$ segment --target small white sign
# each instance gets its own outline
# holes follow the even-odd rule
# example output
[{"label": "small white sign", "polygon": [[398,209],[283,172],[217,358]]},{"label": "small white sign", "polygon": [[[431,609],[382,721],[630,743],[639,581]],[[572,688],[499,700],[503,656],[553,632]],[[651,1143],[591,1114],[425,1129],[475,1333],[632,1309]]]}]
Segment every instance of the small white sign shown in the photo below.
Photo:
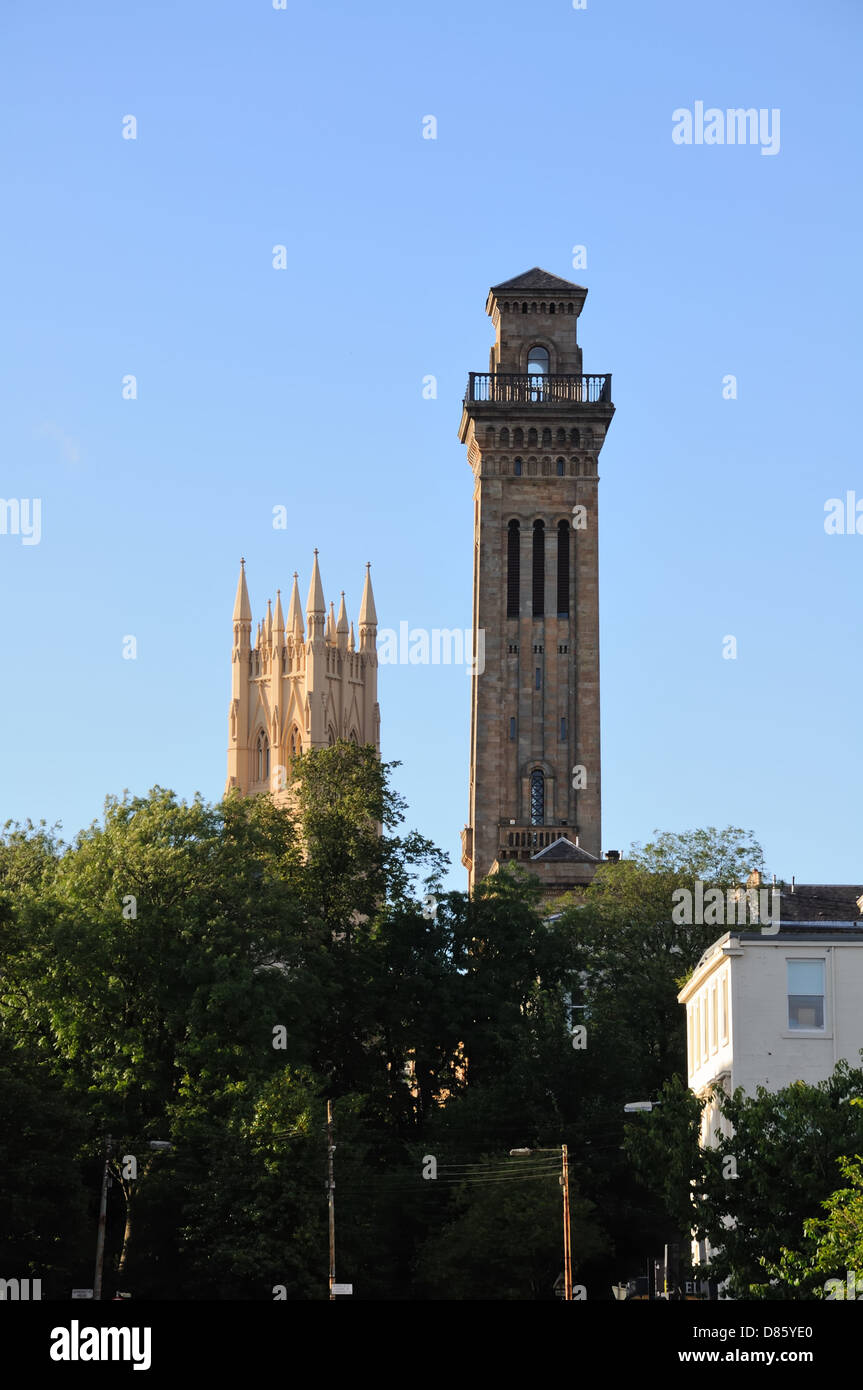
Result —
[{"label": "small white sign", "polygon": [[332,1287],[334,1296],[345,1296],[352,1295],[353,1291],[353,1285],[349,1283],[334,1283]]},{"label": "small white sign", "polygon": [[71,1295],[72,1299],[92,1299],[94,1290],[92,1288],[88,1289],[73,1289]]}]

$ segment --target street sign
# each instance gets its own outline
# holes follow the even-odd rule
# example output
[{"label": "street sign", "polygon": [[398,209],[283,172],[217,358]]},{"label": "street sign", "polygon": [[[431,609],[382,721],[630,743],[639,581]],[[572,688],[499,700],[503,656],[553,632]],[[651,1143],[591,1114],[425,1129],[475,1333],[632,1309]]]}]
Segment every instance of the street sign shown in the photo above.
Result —
[{"label": "street sign", "polygon": [[92,1299],[94,1290],[92,1288],[88,1289],[73,1289],[71,1293],[72,1299]]},{"label": "street sign", "polygon": [[341,1284],[339,1283],[334,1283],[332,1287],[333,1293],[336,1296],[349,1296],[353,1294],[353,1285],[348,1283]]}]

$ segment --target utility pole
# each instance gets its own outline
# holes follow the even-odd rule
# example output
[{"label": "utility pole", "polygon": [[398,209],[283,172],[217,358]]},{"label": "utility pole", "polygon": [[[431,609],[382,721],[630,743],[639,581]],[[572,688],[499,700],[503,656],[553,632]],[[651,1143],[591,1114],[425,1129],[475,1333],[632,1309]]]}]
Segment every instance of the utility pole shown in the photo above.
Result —
[{"label": "utility pole", "polygon": [[327,1186],[328,1198],[329,1250],[329,1301],[335,1301],[335,1254],[334,1169],[333,1156],[335,1151],[334,1136],[333,1107],[332,1100],[327,1101],[327,1142],[328,1176]]},{"label": "utility pole", "polygon": [[572,1269],[571,1232],[568,1163],[568,1144],[561,1144],[562,1165],[561,1184],[563,1189],[564,1261],[564,1300],[573,1301]]},{"label": "utility pole", "polygon": [[109,1170],[109,1165],[112,1149],[112,1137],[107,1135],[100,1201],[93,1293],[93,1300],[101,1300],[103,1266],[106,1224],[107,1193],[110,1179]]}]

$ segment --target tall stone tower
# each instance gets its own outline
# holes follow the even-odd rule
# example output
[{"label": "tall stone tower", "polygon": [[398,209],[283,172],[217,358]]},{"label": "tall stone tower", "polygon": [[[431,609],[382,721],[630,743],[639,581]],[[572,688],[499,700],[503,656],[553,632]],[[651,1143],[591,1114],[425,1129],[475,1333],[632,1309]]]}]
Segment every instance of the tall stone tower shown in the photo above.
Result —
[{"label": "tall stone tower", "polygon": [[334,744],[338,738],[358,744],[372,744],[380,753],[377,693],[377,619],[368,564],[359,615],[359,643],[357,647],[353,623],[348,621],[343,590],[338,617],[331,602],[327,614],[316,549],[303,626],[296,571],[286,623],[278,591],[274,613],[268,600],[266,617],[258,623],[254,647],[251,643],[252,615],[242,560],[233,615],[232,698],[230,705],[227,792],[235,788],[246,794],[271,791],[286,799],[292,758],[301,752]]},{"label": "tall stone tower", "polygon": [[613,413],[610,375],[584,375],[576,325],[588,291],[536,267],[489,290],[486,308],[496,330],[488,373],[470,373],[459,433],[474,475],[473,629],[484,631],[485,661],[474,668],[472,699],[469,823],[462,834],[462,856],[472,886],[501,863],[516,859],[539,876],[550,895],[590,880],[601,856],[597,462]]}]

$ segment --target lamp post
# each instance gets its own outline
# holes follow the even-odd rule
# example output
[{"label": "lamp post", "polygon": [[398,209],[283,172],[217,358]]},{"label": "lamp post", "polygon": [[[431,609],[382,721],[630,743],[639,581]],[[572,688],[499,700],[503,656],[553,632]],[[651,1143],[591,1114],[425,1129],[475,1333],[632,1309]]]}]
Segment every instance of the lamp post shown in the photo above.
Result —
[{"label": "lamp post", "polygon": [[[559,1150],[561,1157],[561,1173],[559,1179],[562,1189],[563,1211],[564,1286],[564,1301],[573,1301],[572,1268],[571,1221],[569,1186],[568,1157],[568,1144],[562,1144]],[[558,1149],[538,1148],[520,1148],[510,1150],[510,1156],[517,1157],[528,1156],[534,1153],[557,1153]]]}]

